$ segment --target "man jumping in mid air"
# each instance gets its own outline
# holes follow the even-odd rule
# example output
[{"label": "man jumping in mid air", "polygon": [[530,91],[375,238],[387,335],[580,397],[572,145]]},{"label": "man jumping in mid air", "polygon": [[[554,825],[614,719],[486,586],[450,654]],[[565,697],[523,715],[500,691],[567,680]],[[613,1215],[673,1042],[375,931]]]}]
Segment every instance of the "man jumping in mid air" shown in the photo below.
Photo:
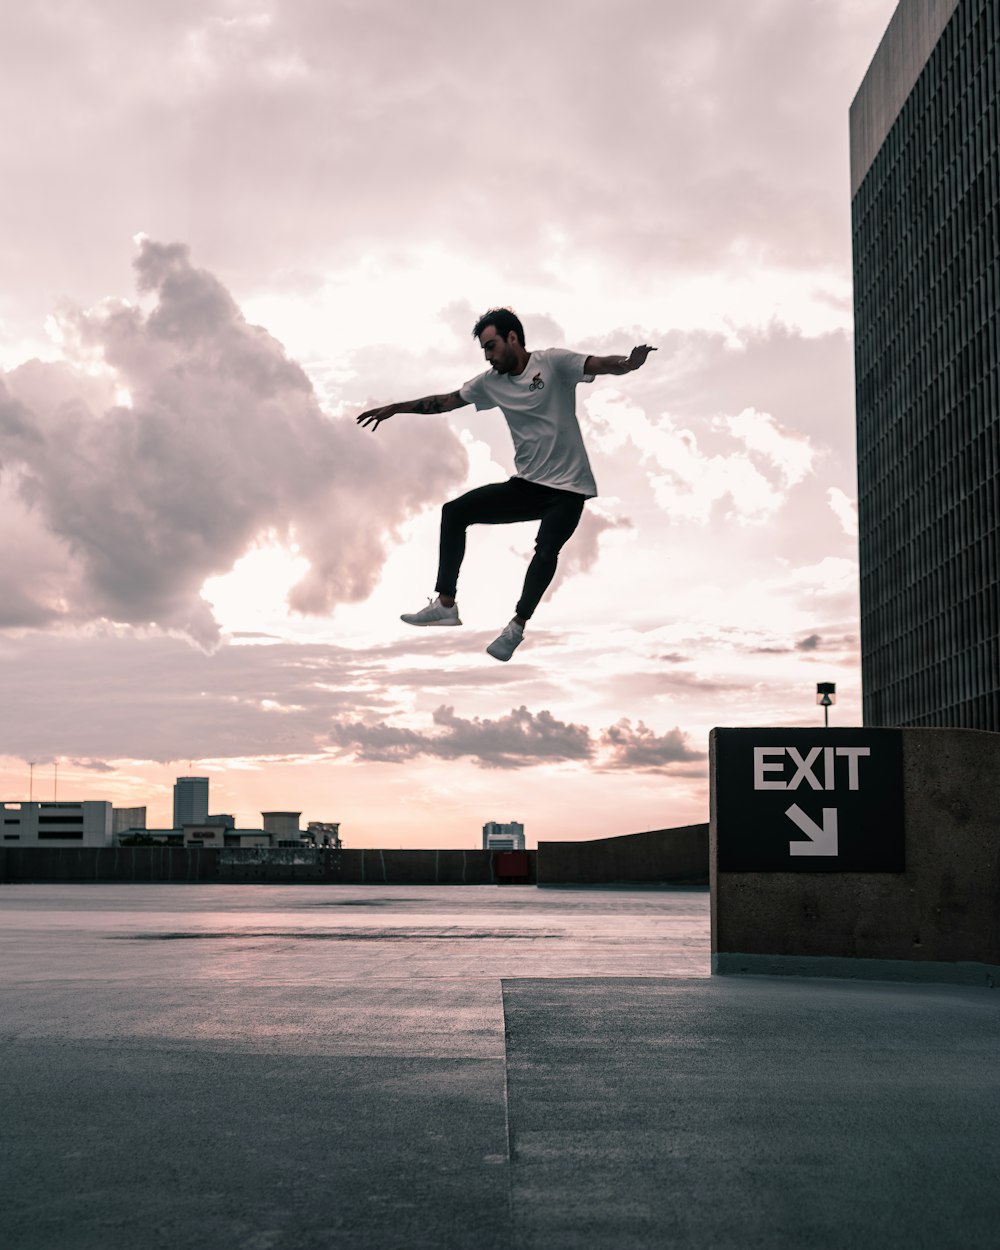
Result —
[{"label": "man jumping in mid air", "polygon": [[513,619],[485,650],[496,659],[507,662],[522,640],[525,626],[555,574],[559,552],[578,525],[586,499],[598,493],[575,412],[575,387],[599,374],[623,375],[641,367],[654,347],[636,345],[629,356],[593,356],[558,348],[527,352],[522,323],[510,309],[490,309],[473,328],[491,368],[453,392],[371,409],[356,418],[361,427],[373,427],[401,412],[444,413],[474,402],[477,410],[500,407],[514,442],[516,475],[507,481],[476,488],[443,506],[436,597],[425,609],[400,617],[405,623],[417,626],[455,626],[461,624],[455,599],[458,575],[465,551],[467,526],[475,524],[500,524],[540,520],[535,549]]}]

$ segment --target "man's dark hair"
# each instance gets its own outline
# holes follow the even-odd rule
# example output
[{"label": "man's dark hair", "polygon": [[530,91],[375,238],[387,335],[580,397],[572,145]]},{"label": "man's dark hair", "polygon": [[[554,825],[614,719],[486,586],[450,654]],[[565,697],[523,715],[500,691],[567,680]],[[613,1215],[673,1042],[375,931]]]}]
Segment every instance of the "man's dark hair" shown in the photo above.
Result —
[{"label": "man's dark hair", "polygon": [[525,339],[523,325],[510,308],[498,308],[487,311],[477,322],[472,332],[473,337],[478,339],[481,334],[486,327],[493,325],[505,342],[510,332],[514,331],[521,346],[525,348]]}]

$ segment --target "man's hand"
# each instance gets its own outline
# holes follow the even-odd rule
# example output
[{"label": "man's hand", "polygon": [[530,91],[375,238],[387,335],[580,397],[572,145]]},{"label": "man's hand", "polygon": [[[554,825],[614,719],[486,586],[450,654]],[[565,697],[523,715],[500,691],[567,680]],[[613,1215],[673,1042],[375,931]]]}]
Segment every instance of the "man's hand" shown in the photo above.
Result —
[{"label": "man's hand", "polygon": [[363,428],[372,425],[374,431],[384,421],[395,415],[398,409],[393,405],[388,405],[376,409],[370,410],[360,415],[356,418],[358,424]]},{"label": "man's hand", "polygon": [[593,376],[608,374],[619,376],[636,370],[644,364],[650,352],[658,350],[648,345],[635,346],[628,357],[620,356],[588,356],[584,368],[584,373]]},{"label": "man's hand", "polygon": [[634,371],[641,367],[645,362],[650,352],[658,350],[657,348],[646,345],[641,345],[633,348],[627,360],[626,364],[628,371]]}]

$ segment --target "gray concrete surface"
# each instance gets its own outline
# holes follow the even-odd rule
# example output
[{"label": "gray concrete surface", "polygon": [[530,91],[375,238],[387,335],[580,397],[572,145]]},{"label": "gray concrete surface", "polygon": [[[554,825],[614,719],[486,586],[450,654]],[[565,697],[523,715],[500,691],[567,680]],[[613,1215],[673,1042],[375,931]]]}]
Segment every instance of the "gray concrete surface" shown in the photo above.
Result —
[{"label": "gray concrete surface", "polygon": [[706,890],[538,890],[532,887],[120,886],[0,886],[0,1135],[0,1235],[12,1250],[173,1247],[249,1250],[406,1247],[531,1250],[565,1247],[993,1247],[1000,1218],[1000,996],[982,989],[709,977],[709,899]]}]

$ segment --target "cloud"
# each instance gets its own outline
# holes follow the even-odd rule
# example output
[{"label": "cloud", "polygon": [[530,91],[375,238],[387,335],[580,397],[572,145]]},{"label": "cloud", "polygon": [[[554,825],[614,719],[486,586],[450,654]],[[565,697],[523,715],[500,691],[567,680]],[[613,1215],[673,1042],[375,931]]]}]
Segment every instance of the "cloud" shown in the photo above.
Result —
[{"label": "cloud", "polygon": [[[434,670],[393,672],[397,646],[354,648],[315,643],[225,643],[211,653],[191,647],[179,638],[104,627],[79,637],[40,633],[8,634],[0,643],[0,670],[5,714],[0,720],[0,755],[33,760],[72,759],[78,767],[101,772],[109,761],[129,759],[162,763],[180,760],[321,757],[332,752],[367,762],[403,763],[420,759],[466,760],[483,769],[516,770],[560,762],[621,769],[696,760],[679,729],[658,737],[641,722],[633,729],[627,720],[597,734],[584,723],[548,709],[532,711],[525,703],[494,715],[466,717],[456,712],[454,699],[472,696],[480,706],[490,692],[482,684],[482,667],[450,673],[445,684]],[[453,701],[438,704],[422,724],[413,720],[409,685],[437,698],[446,683]],[[37,690],[56,690],[61,717],[57,731],[38,708]],[[651,674],[638,674],[634,694],[660,689]]]},{"label": "cloud", "polygon": [[27,443],[39,443],[43,437],[33,424],[30,412],[23,404],[11,395],[0,379],[0,435],[12,448],[20,441]]},{"label": "cloud", "polygon": [[678,764],[694,763],[706,759],[706,753],[691,749],[686,735],[678,727],[662,735],[657,735],[640,720],[634,727],[630,719],[624,718],[614,725],[605,729],[600,736],[600,746],[604,754],[604,766],[608,768],[644,771],[661,771]]},{"label": "cloud", "polygon": [[600,505],[591,504],[584,510],[579,524],[570,541],[561,551],[555,576],[546,593],[546,599],[569,577],[592,571],[597,565],[600,555],[600,535],[610,532],[635,529],[631,519],[609,515],[600,510]]},{"label": "cloud", "polygon": [[805,436],[795,431],[784,428],[768,413],[759,412],[752,408],[746,408],[734,417],[721,417],[720,422],[733,437],[745,444],[749,452],[757,454],[776,468],[784,486],[796,485],[811,472],[816,452]]},{"label": "cloud", "polygon": [[[193,647],[182,639],[152,632],[102,627],[77,637],[61,632],[12,632],[0,638],[0,681],[4,694],[4,714],[0,719],[0,754],[42,761],[57,757],[97,760],[134,759],[164,763],[175,760],[309,755],[322,752],[333,720],[393,715],[399,706],[380,689],[382,658],[378,648],[359,653],[340,647],[318,644],[222,645],[210,653]],[[47,698],[40,701],[38,691],[54,692],[60,710],[54,723]]]},{"label": "cloud", "polygon": [[[665,409],[679,419],[735,412],[748,408],[769,414],[778,425],[831,450],[835,457],[853,466],[854,446],[854,404],[852,342],[849,334],[841,330],[810,336],[777,320],[762,328],[732,327],[728,335],[703,331],[672,332],[665,336],[659,392]],[[641,387],[642,373],[636,377]]]},{"label": "cloud", "polygon": [[[475,766],[490,757],[525,761],[518,779],[564,802],[563,779],[531,766],[531,736],[560,750],[558,728],[507,722],[521,704],[589,734],[590,754],[571,764],[620,789],[615,759],[647,759],[672,723],[711,725],[712,709],[785,723],[800,697],[793,685],[856,627],[856,584],[823,558],[855,560],[847,108],[897,0],[721,0],[706,6],[635,0],[608,26],[608,0],[541,6],[513,0],[504,16],[531,31],[530,44],[483,38],[483,14],[454,0],[407,8],[391,0],[288,0],[277,7],[110,0],[100,6],[13,6],[0,49],[0,106],[19,122],[0,133],[0,162],[16,195],[0,196],[0,232],[9,240],[0,295],[0,361],[47,353],[40,326],[62,296],[92,311],[60,313],[66,364],[31,364],[0,381],[0,530],[17,538],[0,546],[0,662],[8,749],[64,759],[309,756],[324,778],[333,725],[379,727],[407,768],[383,769],[406,794],[427,776],[504,783]],[[471,486],[510,462],[509,436],[498,413],[398,422],[360,443],[349,413],[407,395],[452,389],[477,368],[471,325],[488,305],[518,307],[533,347],[553,343],[612,353],[644,340],[660,345],[647,368],[624,380],[602,379],[579,395],[627,393],[606,439],[587,436],[604,501],[592,506],[561,560],[560,579],[597,569],[560,589],[518,665],[482,667],[484,636],[372,645],[419,596],[409,551],[380,564],[401,531],[433,562],[433,516],[407,520],[452,493],[465,464],[450,431],[473,431]],[[367,639],[359,650],[281,642],[200,652],[143,624],[152,620],[211,645],[216,630],[199,588],[258,541],[297,542],[312,565],[292,600],[306,614],[337,612],[333,624],[268,619],[256,627],[295,637]],[[136,231],[189,242],[199,267],[170,245],[149,253],[138,308],[100,298],[132,291],[127,240]],[[498,99],[511,144],[501,160],[485,118]],[[626,712],[633,728],[605,739],[596,730]],[[219,597],[219,620],[239,628],[240,608]],[[749,653],[748,641],[792,657],[785,685],[783,659]],[[470,561],[464,585],[470,607],[482,562]],[[430,721],[440,704],[455,708],[457,724]],[[371,603],[339,610],[378,579]],[[36,696],[58,691],[60,720]],[[814,652],[795,648],[814,632],[824,640]],[[662,789],[657,766],[638,788]]]},{"label": "cloud", "polygon": [[647,771],[665,771],[674,766],[702,762],[706,755],[689,747],[687,736],[678,728],[658,736],[641,721],[634,727],[627,717],[601,732],[595,740],[587,726],[561,721],[545,710],[533,714],[524,705],[494,720],[475,718],[471,720],[456,716],[453,709],[443,705],[433,712],[433,724],[444,732],[430,734],[384,723],[343,725],[334,730],[334,740],[361,760],[400,763],[422,756],[452,759],[471,757],[480,767],[492,769],[517,769],[549,763],[592,762],[600,769]]},{"label": "cloud", "polygon": [[845,534],[855,539],[858,535],[858,520],[856,500],[847,495],[844,491],[837,487],[830,487],[827,492],[829,506],[839,520]]},{"label": "cloud", "polygon": [[[822,636],[817,633],[811,633],[791,645],[786,642],[775,642],[768,644],[744,647],[749,654],[769,655],[789,655],[796,651],[807,653],[814,652],[825,648]],[[839,644],[834,643],[835,649],[841,649]]]},{"label": "cloud", "polygon": [[653,697],[688,698],[695,696],[709,704],[716,703],[724,696],[730,696],[746,688],[744,681],[712,676],[702,676],[695,672],[671,670],[665,671],[658,666],[651,668],[641,668],[609,678],[609,688],[620,703],[627,707],[635,706],[638,701]]},{"label": "cloud", "polygon": [[[629,377],[626,386],[608,378],[586,391],[581,404],[581,422],[602,492],[623,501],[635,529],[627,544],[614,542],[621,560],[657,573],[646,589],[647,600],[678,605],[686,587],[724,583],[741,601],[756,595],[756,585],[783,569],[814,564],[823,554],[856,560],[856,546],[830,504],[855,486],[850,340],[842,333],[810,338],[775,321],[764,330],[734,326],[730,335],[678,331],[665,335],[654,365]],[[600,567],[604,579],[616,576],[611,560]]]},{"label": "cloud", "polygon": [[[505,11],[510,28],[530,29],[531,41],[484,40],[481,13],[453,0],[403,10],[394,0],[286,1],[268,13],[209,15],[202,4],[116,3],[65,8],[54,23],[43,6],[21,5],[6,23],[0,93],[5,115],[27,118],[0,141],[7,183],[19,190],[0,205],[0,229],[23,245],[4,258],[25,301],[65,288],[65,247],[45,246],[53,238],[87,239],[75,258],[71,290],[101,290],[118,238],[137,227],[189,239],[240,287],[294,273],[306,284],[369,248],[393,253],[403,220],[408,244],[445,240],[475,256],[501,203],[507,237],[516,238],[523,265],[557,281],[579,257],[603,257],[644,281],[659,271],[725,270],[759,261],[809,270],[841,265],[847,231],[846,110],[896,0],[856,4],[804,4],[799,0],[719,0],[708,6],[638,0],[610,22],[607,0],[582,0],[568,21],[565,7],[512,0]],[[504,100],[504,125],[519,140],[502,153],[482,135],[484,101]],[[446,150],[448,161],[428,161],[426,153]]]},{"label": "cloud", "polygon": [[634,447],[658,505],[672,520],[705,525],[714,517],[746,524],[767,522],[786,502],[789,492],[811,472],[816,451],[805,435],[784,427],[769,414],[748,407],[734,415],[719,414],[682,422],[669,413],[657,416],[641,409],[636,401],[614,391],[587,398],[588,427],[598,448],[610,456]]},{"label": "cloud", "polygon": [[443,732],[428,734],[380,723],[343,725],[334,730],[333,737],[337,744],[354,752],[357,758],[370,761],[401,762],[423,755],[446,759],[471,758],[482,768],[513,769],[546,763],[589,759],[593,748],[590,733],[587,727],[560,721],[545,709],[535,714],[522,706],[495,720],[457,717],[453,708],[442,705],[433,712],[433,723]]},{"label": "cloud", "polygon": [[69,364],[30,362],[8,373],[0,401],[0,459],[4,472],[0,511],[20,510],[32,545],[46,548],[41,579],[24,556],[5,554],[1,601],[11,598],[3,624],[106,620],[135,625],[156,624],[209,644],[218,640],[217,626],[199,590],[207,577],[226,571],[264,533],[296,544],[311,568],[289,596],[298,612],[322,615],[370,594],[399,524],[465,478],[466,452],[447,424],[399,427],[390,446],[359,430],[351,417],[330,418],[320,408],[307,375],[263,328],[248,324],[219,280],[191,264],[186,246],[142,241],[135,263],[138,289],[155,300],[150,312],[118,300],[88,312],[64,308],[60,321]]}]

